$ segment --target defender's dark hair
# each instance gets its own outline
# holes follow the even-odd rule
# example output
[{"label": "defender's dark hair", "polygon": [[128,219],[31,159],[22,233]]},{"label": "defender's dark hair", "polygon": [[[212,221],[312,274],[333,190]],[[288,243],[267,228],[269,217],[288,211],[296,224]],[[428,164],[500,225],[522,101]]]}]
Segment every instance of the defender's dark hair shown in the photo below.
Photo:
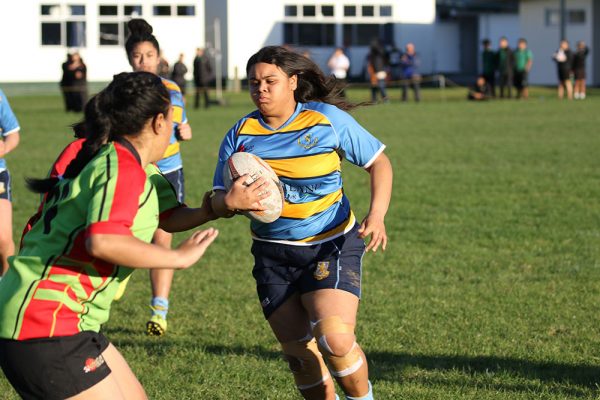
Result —
[{"label": "defender's dark hair", "polygon": [[341,95],[342,88],[334,76],[326,77],[317,65],[311,60],[299,54],[280,46],[268,46],[263,48],[249,58],[246,68],[247,75],[250,71],[251,67],[258,63],[266,63],[275,65],[282,69],[288,77],[295,75],[297,76],[297,88],[294,92],[294,97],[297,102],[303,102],[316,101],[334,105],[343,110],[347,111],[363,104],[355,104],[347,102]]},{"label": "defender's dark hair", "polygon": [[[84,121],[76,124],[74,128],[78,137],[84,136],[86,140],[76,157],[68,165],[62,178],[72,178],[77,176],[103,145],[108,142],[121,140],[125,137],[135,137],[141,132],[147,122],[160,114],[167,115],[170,105],[170,96],[160,77],[148,72],[134,72],[115,75],[112,82],[104,89],[96,95],[86,104],[84,114]],[[60,178],[36,179],[32,178],[26,178],[27,185],[30,190],[37,193],[48,193],[55,185]]]},{"label": "defender's dark hair", "polygon": [[128,23],[128,27],[130,34],[125,44],[125,50],[129,59],[135,47],[138,43],[145,42],[149,42],[153,44],[159,54],[160,50],[160,47],[156,37],[152,34],[153,30],[152,26],[147,23],[144,19],[131,19]]}]

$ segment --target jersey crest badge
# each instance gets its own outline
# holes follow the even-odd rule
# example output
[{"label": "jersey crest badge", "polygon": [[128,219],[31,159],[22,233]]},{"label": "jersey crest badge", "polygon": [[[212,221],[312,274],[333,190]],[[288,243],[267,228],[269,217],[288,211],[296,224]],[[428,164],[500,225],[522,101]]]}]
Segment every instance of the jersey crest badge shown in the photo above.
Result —
[{"label": "jersey crest badge", "polygon": [[297,142],[299,146],[300,146],[307,150],[317,145],[318,141],[318,138],[313,138],[311,133],[305,135],[301,138],[299,138]]},{"label": "jersey crest badge", "polygon": [[330,275],[329,266],[329,262],[323,261],[318,262],[318,263],[313,275],[316,280],[322,280],[326,278]]}]

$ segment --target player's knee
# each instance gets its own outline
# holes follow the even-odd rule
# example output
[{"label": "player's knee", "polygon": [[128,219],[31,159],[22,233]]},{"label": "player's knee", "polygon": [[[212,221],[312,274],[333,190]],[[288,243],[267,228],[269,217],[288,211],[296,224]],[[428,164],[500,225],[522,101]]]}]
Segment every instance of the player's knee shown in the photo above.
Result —
[{"label": "player's knee", "polygon": [[322,384],[329,378],[329,373],[317,346],[314,338],[309,341],[295,341],[282,343],[282,349],[294,377],[297,387],[301,390],[309,389]]},{"label": "player's knee", "polygon": [[322,320],[317,322],[314,327],[313,332],[324,358],[329,365],[332,375],[339,377],[347,376],[353,374],[363,365],[364,361],[359,347],[355,340],[352,326],[343,323],[340,317],[334,316]]}]

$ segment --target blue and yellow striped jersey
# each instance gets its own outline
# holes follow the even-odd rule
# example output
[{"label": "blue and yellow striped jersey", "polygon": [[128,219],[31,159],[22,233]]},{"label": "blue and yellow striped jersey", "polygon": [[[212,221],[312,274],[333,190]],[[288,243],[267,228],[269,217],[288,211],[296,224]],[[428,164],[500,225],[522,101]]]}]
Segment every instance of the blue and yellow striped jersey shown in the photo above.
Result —
[{"label": "blue and yellow striped jersey", "polygon": [[173,107],[173,128],[170,140],[170,143],[162,159],[157,164],[161,172],[165,174],[182,168],[182,159],[180,153],[180,145],[176,135],[178,125],[187,122],[187,116],[185,110],[183,97],[180,89],[178,85],[172,81],[162,78],[163,83],[169,92],[171,103]]},{"label": "blue and yellow striped jersey", "polygon": [[227,133],[221,145],[213,182],[213,190],[224,190],[222,174],[224,164],[233,153],[243,151],[257,155],[266,161],[280,178],[284,188],[285,202],[281,217],[272,223],[266,224],[255,221],[250,222],[254,239],[296,245],[311,245],[326,241],[343,234],[352,228],[356,221],[344,192],[341,174],[341,161],[343,157],[351,163],[364,168],[368,168],[384,149],[384,145],[361,126],[352,116],[332,105],[318,102],[298,103],[294,113],[286,123],[277,129],[270,128],[263,120],[259,112],[255,111],[240,119]]},{"label": "blue and yellow striped jersey", "polygon": [[[5,95],[1,89],[0,92],[0,140],[9,135],[19,131],[20,127],[18,122],[15,116]],[[4,159],[0,156],[0,173],[6,169],[6,163]]]}]

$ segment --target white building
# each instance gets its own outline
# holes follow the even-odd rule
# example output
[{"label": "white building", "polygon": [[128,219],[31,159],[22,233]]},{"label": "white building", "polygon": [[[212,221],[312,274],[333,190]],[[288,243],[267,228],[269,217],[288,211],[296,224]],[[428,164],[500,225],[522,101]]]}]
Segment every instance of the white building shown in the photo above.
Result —
[{"label": "white building", "polygon": [[88,68],[88,81],[109,81],[116,72],[130,71],[123,44],[127,36],[126,23],[132,16],[146,19],[153,27],[166,59],[173,63],[182,51],[187,55],[186,62],[190,65],[196,48],[204,45],[204,0],[162,0],[158,1],[138,0],[17,0],[19,1],[0,1],[0,49],[3,59],[0,65],[0,82],[29,82],[58,81],[61,76],[61,65],[65,60],[68,51],[78,50]]},{"label": "white building", "polygon": [[[521,0],[519,10],[521,35],[526,38],[534,54],[534,61],[530,76],[530,83],[535,84],[557,84],[557,70],[552,56],[558,47],[560,39],[560,4],[558,0]],[[586,60],[588,84],[600,85],[600,0],[567,0],[566,5],[566,16],[565,35],[573,50],[578,40],[584,40],[591,51]]]}]

